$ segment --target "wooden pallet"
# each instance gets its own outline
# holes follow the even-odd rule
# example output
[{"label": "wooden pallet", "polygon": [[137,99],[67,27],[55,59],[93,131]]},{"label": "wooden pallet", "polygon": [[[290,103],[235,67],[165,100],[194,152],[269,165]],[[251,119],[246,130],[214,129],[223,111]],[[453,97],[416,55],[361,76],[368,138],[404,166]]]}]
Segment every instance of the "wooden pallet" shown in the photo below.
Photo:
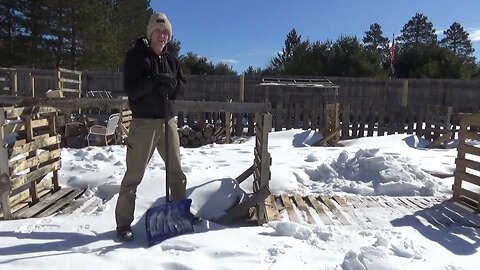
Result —
[{"label": "wooden pallet", "polygon": [[[42,194],[41,195],[38,203],[31,205],[27,202],[21,202],[16,205],[12,207],[12,211],[13,217],[18,219],[21,218],[46,217],[57,213],[62,210],[72,205],[77,205],[78,208],[82,204],[74,204],[75,200],[79,198],[85,191],[84,189],[80,190],[76,189],[66,188],[65,187],[53,193],[51,191],[47,191]],[[69,211],[73,211],[76,209],[71,207]],[[3,213],[0,217],[3,221]]]},{"label": "wooden pallet", "polygon": [[457,220],[453,223],[468,224],[465,226],[480,226],[480,217],[476,218],[474,214],[462,208],[454,202],[448,201],[444,198],[430,197],[398,197],[376,196],[319,196],[315,195],[301,196],[297,194],[290,195],[283,194],[279,195],[271,195],[266,199],[267,209],[267,217],[268,221],[281,220],[287,219],[293,222],[315,225],[355,225],[366,228],[385,223],[389,223],[388,217],[384,220],[375,220],[379,216],[377,211],[381,211],[393,219],[403,217],[407,215],[420,215],[424,212],[428,212],[427,216],[435,213],[442,212],[447,215],[451,212],[462,213],[460,216],[466,217],[470,214],[470,220]]}]

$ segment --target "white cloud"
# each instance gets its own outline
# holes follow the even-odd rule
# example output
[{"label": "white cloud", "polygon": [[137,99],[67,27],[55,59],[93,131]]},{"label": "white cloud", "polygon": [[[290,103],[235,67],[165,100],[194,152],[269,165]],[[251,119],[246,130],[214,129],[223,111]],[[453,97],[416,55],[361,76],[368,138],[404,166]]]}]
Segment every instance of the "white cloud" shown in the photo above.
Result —
[{"label": "white cloud", "polygon": [[225,63],[231,65],[240,63],[238,62],[240,61],[233,59],[222,59],[217,57],[214,57],[207,59],[213,63]]},{"label": "white cloud", "polygon": [[480,29],[469,29],[469,37],[472,41],[473,42],[480,41]]},{"label": "white cloud", "polygon": [[239,61],[234,59],[223,59],[219,62],[230,64],[235,64],[239,63]]}]

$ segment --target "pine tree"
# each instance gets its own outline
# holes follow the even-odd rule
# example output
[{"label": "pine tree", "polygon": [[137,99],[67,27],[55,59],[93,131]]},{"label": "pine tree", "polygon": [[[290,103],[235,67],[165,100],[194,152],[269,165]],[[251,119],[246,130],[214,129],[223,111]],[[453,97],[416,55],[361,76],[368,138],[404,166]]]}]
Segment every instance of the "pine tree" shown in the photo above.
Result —
[{"label": "pine tree", "polygon": [[428,19],[425,15],[418,13],[414,17],[406,23],[401,31],[402,34],[398,37],[399,45],[402,48],[409,48],[415,45],[420,44],[437,44],[437,35],[435,34],[435,30],[432,23],[428,21]]},{"label": "pine tree", "polygon": [[10,67],[19,64],[18,47],[18,41],[20,25],[20,18],[19,14],[21,7],[20,1],[16,0],[1,0],[0,3],[0,62],[3,66]]},{"label": "pine tree", "polygon": [[282,51],[278,53],[277,57],[273,58],[271,62],[271,64],[272,68],[278,72],[283,72],[285,69],[286,64],[292,59],[295,48],[300,45],[301,41],[301,36],[297,35],[296,31],[297,30],[293,29],[287,34],[287,37],[285,41],[285,46],[282,50]]},{"label": "pine tree", "polygon": [[150,7],[150,0],[114,0],[116,9],[115,24],[118,29],[118,43],[120,47],[120,54],[123,55],[133,46],[138,38],[146,36],[146,27],[151,14],[153,13]]},{"label": "pine tree", "polygon": [[115,7],[111,0],[83,0],[81,32],[82,49],[83,53],[79,64],[82,70],[117,71],[122,64],[124,55],[120,53],[121,50],[118,41],[118,29],[113,19],[115,18]]},{"label": "pine tree", "polygon": [[446,36],[440,41],[441,46],[446,47],[457,55],[467,57],[471,57],[474,51],[471,40],[469,39],[469,35],[459,23],[455,22],[446,30],[442,33]]},{"label": "pine tree", "polygon": [[365,46],[368,50],[371,50],[377,52],[386,53],[388,50],[388,46],[389,40],[388,38],[383,36],[383,31],[382,33],[381,26],[377,23],[373,23],[375,24],[370,25],[370,30],[365,32],[365,36],[362,40]]}]

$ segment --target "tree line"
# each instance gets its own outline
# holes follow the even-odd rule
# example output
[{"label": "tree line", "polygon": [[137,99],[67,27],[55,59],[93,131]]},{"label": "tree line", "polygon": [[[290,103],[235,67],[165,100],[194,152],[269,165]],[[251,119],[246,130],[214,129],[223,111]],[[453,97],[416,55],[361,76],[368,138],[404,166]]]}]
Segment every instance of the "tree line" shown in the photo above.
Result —
[{"label": "tree line", "polygon": [[439,41],[433,25],[424,14],[417,13],[404,25],[400,32],[401,34],[390,41],[383,33],[380,25],[374,22],[366,32],[361,43],[356,36],[341,36],[334,42],[328,40],[323,42],[319,41],[302,40],[294,28],[287,35],[284,47],[265,69],[249,67],[244,73],[251,74],[299,75],[306,76],[340,76],[385,78],[389,77],[406,78],[440,78],[463,79],[480,79],[480,68],[473,54],[474,50],[469,35],[458,22],[454,22],[447,30],[443,31],[444,37]]},{"label": "tree line", "polygon": [[[0,0],[0,67],[12,67],[16,66],[45,69],[52,69],[60,67],[77,70],[122,71],[123,56],[134,44],[137,38],[145,35],[145,26],[152,12],[149,0],[16,0]],[[389,38],[384,36],[380,25],[376,23],[371,25],[361,42],[354,36],[342,35],[335,41],[317,41],[303,40],[294,28],[287,35],[284,48],[265,68],[247,68],[243,74],[279,75],[375,77],[424,78],[451,78],[466,79],[479,78],[480,69],[473,54],[474,50],[468,34],[459,23],[455,22],[444,33],[445,38],[438,40],[433,24],[422,14],[417,13],[403,28],[400,35],[392,43]],[[168,44],[169,50],[178,55],[185,74],[238,75],[227,63],[214,64],[206,58],[192,52],[180,55],[181,42],[175,38]]]}]

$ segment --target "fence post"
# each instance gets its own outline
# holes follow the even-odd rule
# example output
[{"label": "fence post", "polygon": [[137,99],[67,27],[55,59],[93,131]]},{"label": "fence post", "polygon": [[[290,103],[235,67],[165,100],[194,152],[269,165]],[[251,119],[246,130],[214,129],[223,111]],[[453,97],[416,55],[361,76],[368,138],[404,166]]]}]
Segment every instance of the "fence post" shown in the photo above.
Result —
[{"label": "fence post", "polygon": [[11,77],[12,82],[10,86],[11,87],[10,92],[11,90],[11,96],[18,96],[18,78],[17,71],[13,69]]},{"label": "fence post", "polygon": [[5,136],[3,126],[5,122],[5,110],[2,108],[0,108],[0,143],[1,141],[0,148],[0,194],[4,219],[12,219],[11,207],[9,197],[10,197],[11,189],[10,173],[8,165],[9,163],[8,150],[7,146],[4,142]]},{"label": "fence post", "polygon": [[242,73],[239,77],[239,83],[240,93],[239,100],[240,102],[244,102],[245,94],[245,87],[244,76]]},{"label": "fence post", "polygon": [[403,83],[402,93],[401,97],[400,104],[402,107],[406,107],[408,104],[408,94],[409,82],[408,80],[404,80]]}]

